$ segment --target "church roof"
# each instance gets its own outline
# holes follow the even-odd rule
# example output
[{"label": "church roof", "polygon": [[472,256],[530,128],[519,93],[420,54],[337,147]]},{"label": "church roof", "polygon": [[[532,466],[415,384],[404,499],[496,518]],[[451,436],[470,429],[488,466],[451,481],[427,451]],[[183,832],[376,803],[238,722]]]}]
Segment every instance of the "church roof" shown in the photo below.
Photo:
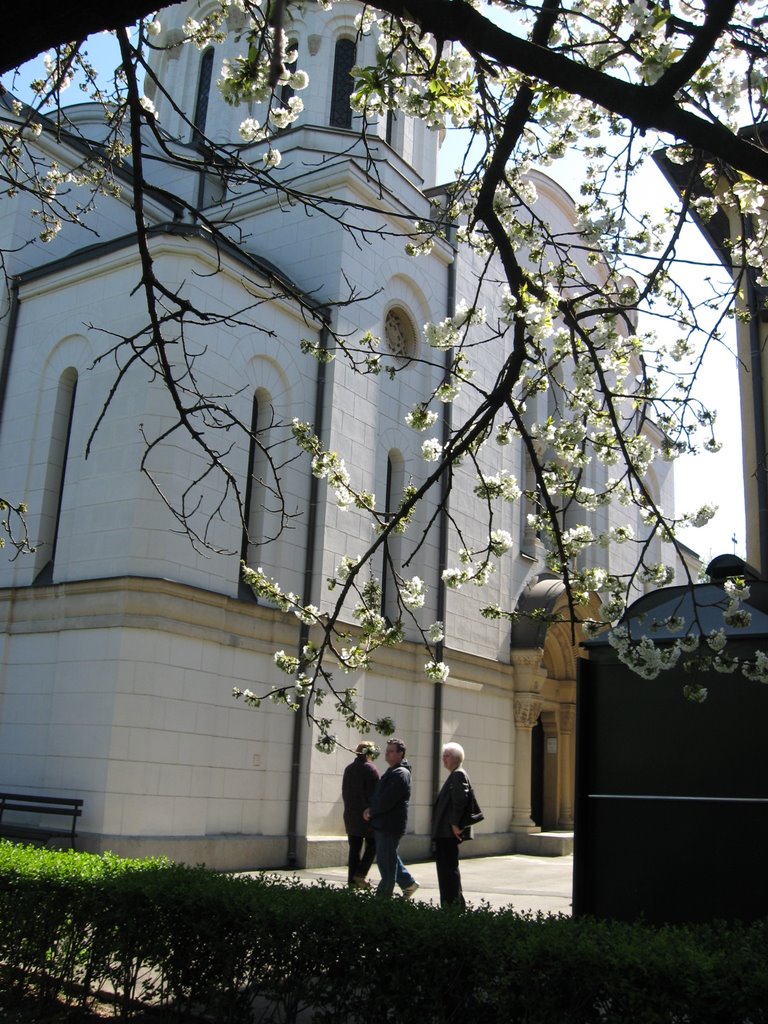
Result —
[{"label": "church roof", "polygon": [[[218,254],[224,253],[247,269],[280,286],[288,294],[319,319],[327,319],[325,307],[303,291],[273,264],[261,257],[250,253],[224,238],[214,237],[210,231],[200,225],[175,222],[168,222],[147,228],[147,237],[175,236],[198,241],[215,249]],[[104,255],[133,247],[136,243],[136,233],[131,233],[83,247],[63,257],[29,269],[14,276],[13,281],[19,285],[46,277],[73,266],[101,259]]]},{"label": "church roof", "polygon": [[[634,640],[648,636],[657,641],[673,640],[683,635],[707,635],[714,631],[723,630],[729,640],[749,640],[768,636],[768,582],[758,579],[754,571],[740,559],[731,555],[720,555],[706,567],[711,582],[662,588],[643,595],[627,609],[619,625],[629,627],[630,635]],[[745,578],[749,588],[749,596],[740,602],[739,608],[749,613],[751,617],[749,624],[741,627],[727,624],[723,618],[731,599],[725,588],[726,580],[735,576]],[[609,631],[585,642],[586,647],[607,646]],[[672,618],[683,619],[682,630],[670,630],[664,623]]]}]

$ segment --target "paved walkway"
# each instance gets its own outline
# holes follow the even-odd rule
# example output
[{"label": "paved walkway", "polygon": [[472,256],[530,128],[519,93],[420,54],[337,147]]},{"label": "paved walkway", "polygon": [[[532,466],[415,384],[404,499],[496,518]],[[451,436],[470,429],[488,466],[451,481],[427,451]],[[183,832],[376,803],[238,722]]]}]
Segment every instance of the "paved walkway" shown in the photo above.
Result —
[{"label": "paved walkway", "polygon": [[[495,909],[510,908],[522,912],[571,915],[573,856],[541,857],[515,854],[481,858],[463,858],[460,862],[463,889],[468,905],[478,906],[485,902]],[[439,904],[439,893],[434,862],[408,863],[409,869],[421,886],[414,898],[418,901]],[[303,882],[310,885],[321,880],[328,884],[343,886],[346,882],[346,866],[269,872],[289,877],[296,876]],[[379,881],[375,865],[368,878],[375,884]]]}]

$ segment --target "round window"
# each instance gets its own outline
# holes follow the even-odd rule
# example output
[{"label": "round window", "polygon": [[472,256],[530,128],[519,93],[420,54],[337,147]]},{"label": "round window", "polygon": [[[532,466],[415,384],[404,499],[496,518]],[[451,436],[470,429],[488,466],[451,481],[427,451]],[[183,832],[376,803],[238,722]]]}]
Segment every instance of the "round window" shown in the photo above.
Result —
[{"label": "round window", "polygon": [[416,339],[416,333],[409,317],[404,311],[398,308],[393,308],[388,311],[385,320],[384,330],[386,345],[390,352],[397,357],[405,359],[411,358],[414,354]]}]

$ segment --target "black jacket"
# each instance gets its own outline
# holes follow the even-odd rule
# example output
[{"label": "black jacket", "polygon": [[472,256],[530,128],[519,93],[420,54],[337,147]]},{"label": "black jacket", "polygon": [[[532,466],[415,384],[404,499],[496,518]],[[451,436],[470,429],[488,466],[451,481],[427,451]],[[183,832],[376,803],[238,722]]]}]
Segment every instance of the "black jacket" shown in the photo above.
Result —
[{"label": "black jacket", "polygon": [[344,822],[347,836],[367,836],[371,830],[370,824],[363,819],[363,811],[370,806],[371,798],[379,779],[379,772],[364,754],[358,756],[345,768],[342,783],[342,795],[344,807]]},{"label": "black jacket", "polygon": [[381,777],[372,796],[370,807],[371,819],[374,829],[391,836],[402,836],[406,831],[411,784],[410,765],[404,758],[399,765],[389,768]]},{"label": "black jacket", "polygon": [[446,779],[436,799],[433,812],[432,833],[432,838],[449,838],[454,836],[451,826],[461,827],[469,795],[470,783],[465,771],[460,766],[450,773]]}]

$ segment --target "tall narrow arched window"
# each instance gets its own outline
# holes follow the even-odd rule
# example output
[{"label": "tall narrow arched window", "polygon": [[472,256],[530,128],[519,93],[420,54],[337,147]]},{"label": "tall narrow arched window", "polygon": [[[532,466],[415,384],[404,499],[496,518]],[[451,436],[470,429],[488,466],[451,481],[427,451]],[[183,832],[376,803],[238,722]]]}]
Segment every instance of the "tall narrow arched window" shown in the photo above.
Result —
[{"label": "tall narrow arched window", "polygon": [[193,142],[200,142],[205,132],[212,80],[214,56],[214,48],[208,48],[202,55],[198,77],[198,83],[193,122]]},{"label": "tall narrow arched window", "polygon": [[391,145],[393,144],[396,119],[396,114],[392,109],[388,109],[386,117],[386,142]]},{"label": "tall narrow arched window", "polygon": [[[589,513],[587,521],[596,537],[607,532],[610,527],[609,505],[600,503],[595,510]],[[609,572],[610,568],[610,547],[599,544],[595,544],[585,550],[590,554],[586,564],[590,567],[602,568]],[[593,454],[592,461],[586,469],[586,485],[597,493],[602,492],[605,486],[605,474]]]},{"label": "tall narrow arched window", "polygon": [[[383,558],[381,612],[392,624],[400,618],[396,574],[402,570],[402,536],[393,532],[388,537],[383,547]],[[385,510],[388,520],[392,517],[399,507],[405,488],[405,471],[403,461],[399,452],[391,451],[387,460],[387,468]]]},{"label": "tall narrow arched window", "polygon": [[[294,53],[295,55],[292,61],[285,64],[285,70],[291,75],[297,70],[298,54],[298,42],[292,39],[286,48],[288,53]],[[295,91],[290,82],[286,82],[282,87],[280,93],[280,102],[285,108],[294,95]]]},{"label": "tall narrow arched window", "polygon": [[[523,494],[518,504],[520,519],[520,555],[527,560],[535,560],[540,554],[539,543],[542,539],[541,531],[529,522],[528,515],[538,515],[541,511],[540,501],[542,497],[537,472],[547,460],[546,443],[539,439],[532,440],[533,453],[521,438],[516,442],[520,454],[522,485]],[[522,415],[523,421],[528,431],[532,431],[540,418],[547,419],[543,396],[537,395],[530,398],[526,403]],[[511,442],[504,450],[509,452],[512,459],[516,456],[514,446]],[[512,431],[513,423],[509,421],[504,425],[506,430]],[[515,436],[513,432],[507,435],[508,439]]]},{"label": "tall narrow arched window", "polygon": [[520,554],[525,558],[532,560],[536,558],[537,550],[537,542],[540,538],[540,532],[528,521],[528,516],[538,514],[540,508],[527,495],[539,493],[539,485],[536,477],[532,457],[524,445],[522,449],[523,485],[523,494],[519,504],[520,512]]},{"label": "tall narrow arched window", "polygon": [[[269,496],[272,491],[269,480],[271,469],[268,455],[272,417],[271,401],[265,391],[259,390],[253,397],[247,478],[243,511],[243,529],[241,545],[241,560],[250,565],[257,559],[259,546],[265,541],[265,519],[268,514]],[[252,596],[252,591],[240,581],[239,591],[241,596]]]},{"label": "tall narrow arched window", "polygon": [[40,527],[37,542],[37,572],[35,583],[47,583],[52,581],[59,534],[60,521],[77,386],[77,371],[70,367],[61,375],[58,385],[52,424],[41,509]]},{"label": "tall narrow arched window", "polygon": [[348,129],[352,127],[352,113],[350,103],[353,86],[353,81],[351,73],[356,61],[356,45],[353,39],[340,39],[336,42],[334,61],[330,118],[330,126],[339,128]]}]

